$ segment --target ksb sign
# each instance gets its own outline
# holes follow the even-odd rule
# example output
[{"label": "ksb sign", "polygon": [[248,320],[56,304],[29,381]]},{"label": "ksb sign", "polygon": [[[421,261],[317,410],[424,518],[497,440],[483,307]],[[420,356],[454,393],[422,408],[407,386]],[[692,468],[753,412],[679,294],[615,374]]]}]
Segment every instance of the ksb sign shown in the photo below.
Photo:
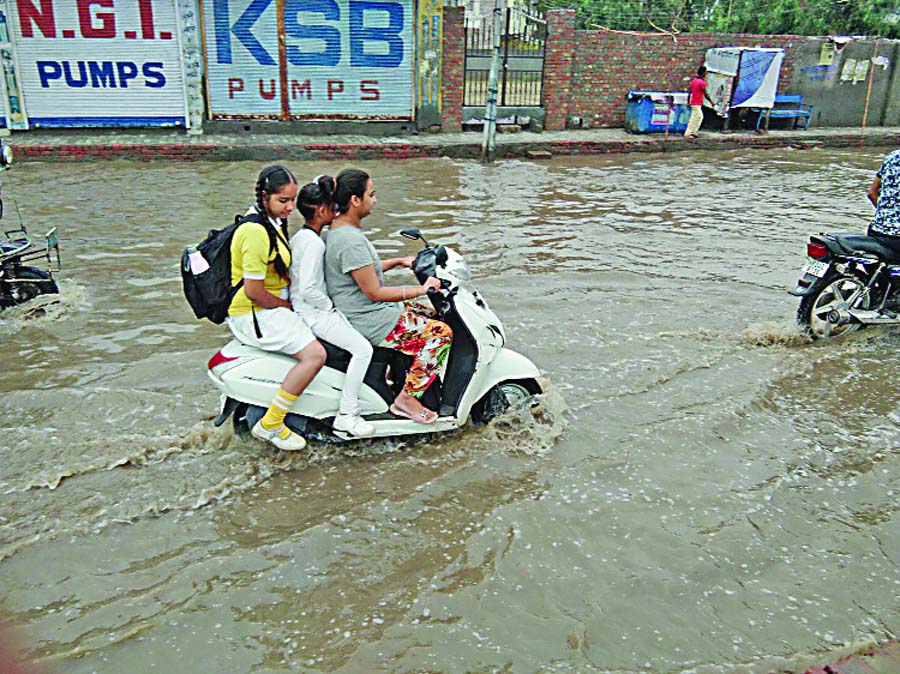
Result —
[{"label": "ksb sign", "polygon": [[185,124],[185,99],[181,65],[181,53],[174,0],[8,0],[11,12],[8,29],[18,57],[21,88],[30,124],[37,126],[165,125]]},{"label": "ksb sign", "polygon": [[203,0],[208,79],[213,116],[317,116],[410,118],[412,111],[413,12],[411,0]]}]

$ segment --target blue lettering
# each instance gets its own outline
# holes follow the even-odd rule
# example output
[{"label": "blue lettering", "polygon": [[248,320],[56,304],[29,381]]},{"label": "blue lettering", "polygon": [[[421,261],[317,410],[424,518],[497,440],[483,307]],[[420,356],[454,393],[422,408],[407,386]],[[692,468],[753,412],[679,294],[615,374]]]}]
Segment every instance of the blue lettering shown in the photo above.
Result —
[{"label": "blue lettering", "polygon": [[138,69],[136,64],[132,62],[117,62],[116,66],[119,77],[119,85],[123,88],[128,88],[128,80],[136,78],[138,74]]},{"label": "blue lettering", "polygon": [[232,55],[230,33],[230,21],[229,4],[228,0],[213,0],[213,19],[216,47],[216,54],[217,62],[230,64],[233,62]]},{"label": "blue lettering", "polygon": [[164,63],[160,62],[148,62],[143,65],[142,70],[145,81],[145,86],[152,88],[163,88],[166,84],[166,78],[163,72]]},{"label": "blue lettering", "polygon": [[113,62],[107,61],[101,63],[90,61],[89,64],[92,86],[94,88],[105,88],[108,86],[111,88],[116,88],[116,83],[114,66]]},{"label": "blue lettering", "polygon": [[[402,5],[392,2],[381,2],[373,0],[350,0],[349,5],[350,37],[350,66],[391,68],[399,66],[403,59],[404,46],[400,35],[404,25],[404,13]],[[365,27],[364,15],[368,11],[388,12],[388,27]],[[378,54],[366,53],[365,48],[367,42],[382,42],[388,45],[388,54]]]},{"label": "blue lettering", "polygon": [[[301,24],[299,16],[300,12],[321,13],[326,21],[340,21],[340,11],[335,0],[288,0],[285,6],[285,34],[300,40],[321,40],[324,44],[324,51],[310,52],[302,51],[298,46],[286,46],[286,57],[289,63],[296,66],[334,66],[339,63],[341,55],[341,35],[337,27],[321,25],[310,26]],[[289,23],[289,17],[294,21]]]},{"label": "blue lettering", "polygon": [[262,14],[271,4],[272,0],[253,0],[234,24],[230,26],[229,0],[213,0],[213,8],[217,61],[222,64],[233,64],[233,57],[231,45],[231,34],[235,37],[261,65],[276,65],[276,62],[251,32],[254,26]]},{"label": "blue lettering", "polygon": [[42,88],[49,88],[50,84],[49,85],[50,80],[59,80],[62,76],[62,69],[60,64],[54,61],[37,61],[36,63]]},{"label": "blue lettering", "polygon": [[88,80],[87,70],[83,61],[78,61],[77,64],[79,72],[80,78],[76,80],[72,75],[70,66],[70,62],[64,62],[63,67],[65,78],[67,85],[73,88],[83,88],[87,86]]}]

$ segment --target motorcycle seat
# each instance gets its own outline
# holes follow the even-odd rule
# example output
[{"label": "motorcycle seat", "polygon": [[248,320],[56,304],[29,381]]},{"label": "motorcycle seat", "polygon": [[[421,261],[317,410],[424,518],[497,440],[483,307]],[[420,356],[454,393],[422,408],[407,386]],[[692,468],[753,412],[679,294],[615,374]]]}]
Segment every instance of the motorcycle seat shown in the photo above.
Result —
[{"label": "motorcycle seat", "polygon": [[876,239],[870,236],[854,234],[835,234],[831,236],[844,254],[849,255],[861,253],[868,253],[876,255],[884,260],[893,262],[900,261],[900,251],[895,250],[884,245]]}]

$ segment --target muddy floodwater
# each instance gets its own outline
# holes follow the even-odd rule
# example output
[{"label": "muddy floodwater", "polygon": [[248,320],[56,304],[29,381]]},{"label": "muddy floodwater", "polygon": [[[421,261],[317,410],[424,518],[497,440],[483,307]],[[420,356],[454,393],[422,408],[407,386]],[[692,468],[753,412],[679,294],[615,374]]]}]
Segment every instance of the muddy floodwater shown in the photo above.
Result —
[{"label": "muddy floodwater", "polygon": [[[18,164],[2,181],[34,234],[59,226],[63,257],[60,302],[0,313],[0,608],[15,626],[13,641],[48,674],[338,673],[761,673],[812,665],[834,649],[890,639],[900,632],[900,539],[897,520],[900,458],[900,330],[874,329],[827,343],[808,344],[793,323],[796,301],[786,293],[804,262],[806,234],[824,230],[863,231],[873,211],[864,194],[885,151],[820,149],[688,153],[499,162],[491,167],[450,159],[362,163],[375,180],[379,203],[366,225],[382,254],[414,253],[417,245],[396,235],[411,225],[465,255],[479,289],[505,324],[509,344],[540,366],[548,392],[538,409],[513,411],[485,427],[415,440],[366,442],[290,456],[211,424],[219,397],[206,376],[206,362],[228,338],[226,328],[194,319],[181,295],[178,260],[182,247],[246,208],[260,163]],[[339,170],[344,164],[292,163],[300,177]],[[15,208],[8,203],[3,223],[14,224]]]}]

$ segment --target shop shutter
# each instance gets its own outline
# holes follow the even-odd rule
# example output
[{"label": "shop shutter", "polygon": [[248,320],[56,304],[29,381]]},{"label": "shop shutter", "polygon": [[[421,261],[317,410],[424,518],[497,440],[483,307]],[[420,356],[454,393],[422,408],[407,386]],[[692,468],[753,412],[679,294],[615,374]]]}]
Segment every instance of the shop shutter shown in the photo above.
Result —
[{"label": "shop shutter", "polygon": [[35,127],[152,126],[185,126],[186,105],[179,29],[174,0],[131,0],[127,2],[76,2],[72,0],[7,0],[8,26],[18,67],[18,77],[29,125]]}]

